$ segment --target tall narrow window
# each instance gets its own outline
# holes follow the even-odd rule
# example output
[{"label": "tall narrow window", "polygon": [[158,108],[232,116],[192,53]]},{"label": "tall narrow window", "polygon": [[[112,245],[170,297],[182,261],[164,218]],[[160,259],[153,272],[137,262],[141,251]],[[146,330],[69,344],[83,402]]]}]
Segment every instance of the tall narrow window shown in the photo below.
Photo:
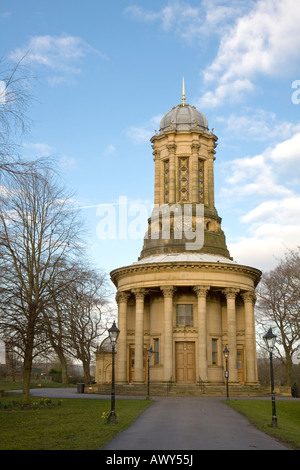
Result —
[{"label": "tall narrow window", "polygon": [[188,327],[193,326],[193,305],[191,304],[178,304],[177,307],[177,326],[180,327]]},{"label": "tall narrow window", "polygon": [[212,363],[213,365],[217,365],[217,361],[218,345],[218,340],[216,339],[212,339]]},{"label": "tall narrow window", "polygon": [[204,203],[204,160],[199,159],[198,162],[198,179],[199,197],[199,203]]},{"label": "tall narrow window", "polygon": [[159,364],[159,339],[157,338],[155,339],[154,340],[154,362],[155,364]]},{"label": "tall narrow window", "polygon": [[169,160],[165,160],[167,161],[164,161],[164,202],[167,203],[169,202]]},{"label": "tall narrow window", "polygon": [[189,199],[189,158],[187,157],[179,157],[178,161],[179,169],[179,201],[182,202],[187,202]]}]

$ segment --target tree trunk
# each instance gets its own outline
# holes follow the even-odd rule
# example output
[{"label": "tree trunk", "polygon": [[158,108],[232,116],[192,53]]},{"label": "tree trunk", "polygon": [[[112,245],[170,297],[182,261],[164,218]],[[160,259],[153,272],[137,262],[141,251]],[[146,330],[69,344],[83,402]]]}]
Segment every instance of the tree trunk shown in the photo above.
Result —
[{"label": "tree trunk", "polygon": [[89,364],[85,361],[81,362],[83,363],[83,367],[84,373],[85,384],[90,384],[91,382],[90,369]]},{"label": "tree trunk", "polygon": [[67,362],[63,353],[61,350],[56,350],[60,363],[62,371],[62,384],[69,386],[69,381],[67,367]]},{"label": "tree trunk", "polygon": [[24,361],[23,382],[23,390],[22,401],[25,405],[26,404],[30,403],[30,386],[32,367],[32,357],[33,349],[32,345],[27,344]]},{"label": "tree trunk", "polygon": [[293,367],[292,358],[289,357],[289,355],[286,359],[286,381],[285,385],[291,387],[292,383],[292,371]]},{"label": "tree trunk", "polygon": [[25,349],[24,361],[23,382],[23,391],[22,402],[26,404],[30,402],[30,385],[33,359],[34,339],[35,322],[36,316],[36,311],[34,306],[29,309],[27,331]]}]

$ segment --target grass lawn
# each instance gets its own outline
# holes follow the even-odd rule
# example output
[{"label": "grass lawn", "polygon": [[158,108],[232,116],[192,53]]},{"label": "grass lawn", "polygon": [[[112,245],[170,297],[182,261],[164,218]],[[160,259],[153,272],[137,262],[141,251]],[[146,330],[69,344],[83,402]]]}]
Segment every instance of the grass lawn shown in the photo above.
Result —
[{"label": "grass lawn", "polygon": [[[77,399],[64,399],[59,406],[58,399],[51,399],[52,404],[51,408],[22,410],[15,408],[11,410],[0,408],[0,450],[98,450],[103,448],[116,434],[125,429],[152,403],[150,399],[123,399],[116,402],[117,423],[113,425],[105,423],[101,417],[104,412],[110,411],[110,400],[102,399],[97,400]],[[6,393],[4,397],[0,397],[0,401],[2,404],[20,400],[20,394]],[[39,398],[33,398],[32,403],[37,402]]]},{"label": "grass lawn", "polygon": [[261,400],[253,400],[231,399],[227,404],[234,409],[242,414],[253,424],[262,431],[275,437],[295,449],[300,449],[300,401],[290,401],[276,400],[276,412],[278,423],[278,428],[271,427],[272,413],[271,401]]},{"label": "grass lawn", "polygon": [[[31,389],[43,387],[44,388],[65,388],[67,387],[63,384],[52,381],[44,381],[32,380],[30,386]],[[1,380],[0,383],[0,390],[5,390],[3,391],[12,390],[22,390],[23,388],[23,381],[9,381]],[[68,387],[73,388],[78,386],[74,384],[70,384]]]}]

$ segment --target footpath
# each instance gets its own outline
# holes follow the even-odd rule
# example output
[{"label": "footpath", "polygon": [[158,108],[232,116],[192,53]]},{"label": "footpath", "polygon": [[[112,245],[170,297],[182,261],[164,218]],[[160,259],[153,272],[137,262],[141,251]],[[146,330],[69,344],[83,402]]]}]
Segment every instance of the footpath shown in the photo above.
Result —
[{"label": "footpath", "polygon": [[[127,429],[118,435],[103,449],[107,451],[118,450],[172,450],[176,451],[187,450],[290,450],[286,446],[270,436],[260,431],[247,421],[248,420],[222,402],[223,398],[215,397],[153,397],[154,403]],[[97,399],[106,399],[109,397],[95,394],[79,394],[76,389],[31,389],[32,396],[42,396],[50,398],[74,398]],[[117,396],[115,400],[131,398],[123,396]]]}]

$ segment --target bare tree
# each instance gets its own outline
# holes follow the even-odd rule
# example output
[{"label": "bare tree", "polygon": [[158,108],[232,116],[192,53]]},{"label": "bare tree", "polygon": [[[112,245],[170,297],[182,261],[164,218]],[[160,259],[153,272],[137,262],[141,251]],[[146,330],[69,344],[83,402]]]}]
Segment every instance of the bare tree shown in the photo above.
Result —
[{"label": "bare tree", "polygon": [[263,274],[258,290],[257,315],[258,322],[265,327],[274,324],[278,333],[276,353],[278,358],[280,358],[286,369],[286,385],[290,386],[292,379],[293,358],[300,349],[300,254],[299,249],[287,252],[285,259],[281,260],[275,269]]},{"label": "bare tree", "polygon": [[49,286],[53,284],[55,277],[63,268],[60,262],[63,258],[74,259],[80,249],[80,223],[77,211],[73,208],[69,198],[52,173],[48,171],[29,173],[26,178],[17,178],[12,181],[9,188],[2,189],[0,196],[0,267],[2,275],[0,282],[0,329],[7,335],[10,330],[10,339],[14,334],[20,342],[24,353],[24,379],[23,398],[25,402],[29,400],[30,379],[34,350],[41,338],[41,317],[47,306],[51,303]]},{"label": "bare tree", "polygon": [[78,280],[72,284],[69,299],[68,319],[69,325],[69,337],[68,344],[69,350],[74,357],[82,362],[84,373],[85,383],[91,383],[90,369],[91,361],[97,350],[99,337],[102,335],[105,329],[102,318],[102,312],[107,302],[108,291],[107,290],[107,281],[106,274],[89,269],[84,266],[77,267]]},{"label": "bare tree", "polygon": [[89,373],[92,350],[95,340],[102,332],[102,319],[101,317],[102,309],[106,302],[107,289],[106,280],[106,274],[97,271],[88,266],[87,261],[78,261],[76,265],[68,263],[65,259],[60,261],[63,267],[52,282],[50,289],[51,304],[49,303],[47,308],[43,311],[43,324],[50,342],[59,359],[62,370],[62,380],[64,384],[68,384],[68,358],[72,356],[82,361],[85,373],[86,380],[89,380]]},{"label": "bare tree", "polygon": [[32,123],[27,115],[27,110],[32,100],[31,85],[33,78],[30,72],[25,56],[16,62],[8,62],[0,58],[0,181],[8,176],[13,177],[29,171],[34,166],[34,162],[26,161],[20,157],[19,152],[21,139],[27,134]]}]

